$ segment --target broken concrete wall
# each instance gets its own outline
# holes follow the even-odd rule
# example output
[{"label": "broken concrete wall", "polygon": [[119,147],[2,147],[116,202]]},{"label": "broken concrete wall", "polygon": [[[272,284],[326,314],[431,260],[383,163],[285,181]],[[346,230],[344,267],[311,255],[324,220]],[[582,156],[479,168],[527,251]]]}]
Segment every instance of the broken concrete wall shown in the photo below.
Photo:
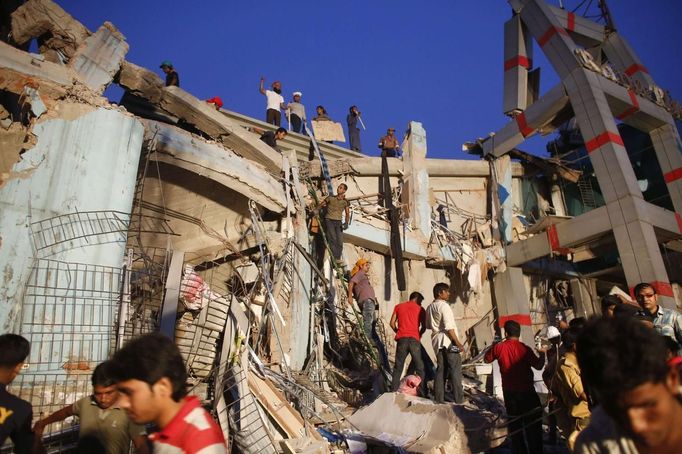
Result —
[{"label": "broken concrete wall", "polygon": [[[35,267],[38,260],[87,266],[120,267],[123,259],[127,226],[127,215],[131,208],[142,137],[142,125],[131,116],[118,111],[60,102],[47,118],[35,124],[31,132],[36,136],[36,145],[23,154],[0,189],[0,202],[3,214],[0,223],[2,238],[0,249],[0,266],[3,272],[0,324],[1,331],[17,331],[20,325],[19,315],[22,310],[29,325],[22,325],[21,331],[30,338],[35,324],[52,322],[55,329],[67,329],[71,334],[75,328],[66,324],[67,320],[52,319],[48,317],[49,307],[42,307],[39,312],[26,301],[24,293],[32,272],[48,272],[44,266]],[[44,358],[49,368],[59,369],[70,353],[53,351],[50,358]],[[58,283],[67,294],[72,285],[89,285],[77,281],[76,276],[67,272],[65,278],[72,281]],[[32,320],[39,314],[48,318],[43,320]],[[97,362],[104,358],[97,356],[87,359]],[[113,322],[113,313],[103,315]],[[109,290],[117,292],[117,283]],[[32,344],[39,350],[40,342]],[[47,281],[37,285],[49,286]],[[92,224],[92,217],[100,219]],[[36,282],[50,277],[42,276]],[[51,304],[61,303],[55,299]],[[114,212],[122,214],[116,218]],[[104,326],[107,320],[100,320]]]}]

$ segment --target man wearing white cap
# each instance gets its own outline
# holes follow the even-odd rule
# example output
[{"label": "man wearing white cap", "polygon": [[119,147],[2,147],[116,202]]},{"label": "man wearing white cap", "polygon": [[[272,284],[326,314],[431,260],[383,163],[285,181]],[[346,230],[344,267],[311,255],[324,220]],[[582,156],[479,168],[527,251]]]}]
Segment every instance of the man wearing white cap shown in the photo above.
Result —
[{"label": "man wearing white cap", "polygon": [[305,107],[300,101],[302,96],[302,92],[298,91],[293,93],[293,101],[288,104],[287,108],[289,115],[289,122],[291,126],[291,130],[294,132],[299,133],[303,132],[303,125],[306,121]]}]

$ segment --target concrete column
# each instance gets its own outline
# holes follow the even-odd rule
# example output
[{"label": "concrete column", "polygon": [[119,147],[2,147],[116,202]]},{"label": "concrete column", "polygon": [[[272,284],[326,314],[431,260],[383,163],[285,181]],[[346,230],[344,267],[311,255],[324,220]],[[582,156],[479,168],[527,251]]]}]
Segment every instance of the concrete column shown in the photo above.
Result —
[{"label": "concrete column", "polygon": [[426,165],[426,155],[427,151],[426,134],[421,123],[412,121],[409,125],[410,136],[406,143],[403,156],[404,176],[408,199],[410,224],[412,228],[419,229],[426,239],[431,236],[431,210],[429,192],[430,192],[429,175]]},{"label": "concrete column", "polygon": [[532,41],[526,26],[522,23],[519,15],[514,15],[504,26],[504,80],[503,111],[506,115],[525,110],[529,103],[528,96],[528,73],[532,66]]},{"label": "concrete column", "polygon": [[657,158],[663,174],[678,220],[680,231],[682,233],[682,190],[682,143],[676,126],[671,122],[661,127],[650,132],[650,134]]},{"label": "concrete column", "polygon": [[498,312],[498,324],[501,329],[507,320],[516,320],[521,326],[521,341],[532,346],[534,341],[532,329],[532,321],[530,315],[530,300],[525,286],[523,274],[521,268],[513,267],[508,267],[506,271],[502,273],[498,273],[494,281],[494,291]]},{"label": "concrete column", "polygon": [[656,282],[663,305],[667,307],[673,305],[672,292],[653,226],[648,220],[641,217],[639,211],[634,209],[634,200],[643,198],[625,148],[604,93],[599,86],[598,76],[586,70],[579,68],[571,73],[563,82],[571,99],[576,118],[607,206],[609,219],[611,224],[628,285],[631,288],[639,282]]}]

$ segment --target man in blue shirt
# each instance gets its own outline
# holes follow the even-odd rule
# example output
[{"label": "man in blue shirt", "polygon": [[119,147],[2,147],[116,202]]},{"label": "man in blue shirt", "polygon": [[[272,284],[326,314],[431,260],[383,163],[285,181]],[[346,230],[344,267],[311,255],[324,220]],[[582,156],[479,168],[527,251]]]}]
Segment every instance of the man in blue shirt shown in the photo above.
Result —
[{"label": "man in blue shirt", "polygon": [[657,295],[656,290],[652,284],[648,283],[639,283],[634,289],[634,294],[637,301],[643,311],[653,317],[654,328],[661,334],[675,340],[678,345],[678,355],[682,355],[682,317],[677,310],[660,307],[657,302]]}]

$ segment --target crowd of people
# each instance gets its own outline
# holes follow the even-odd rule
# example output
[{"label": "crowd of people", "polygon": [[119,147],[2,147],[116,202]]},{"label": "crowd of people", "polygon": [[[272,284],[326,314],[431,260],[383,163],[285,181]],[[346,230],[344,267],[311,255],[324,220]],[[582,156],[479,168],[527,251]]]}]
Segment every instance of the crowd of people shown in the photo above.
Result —
[{"label": "crowd of people", "polygon": [[[682,359],[682,316],[677,310],[659,306],[655,286],[643,282],[634,288],[635,302],[616,296],[606,296],[602,302],[602,316],[589,319],[578,317],[567,323],[562,320],[547,329],[546,340],[532,348],[520,341],[522,325],[512,318],[503,323],[504,340],[496,342],[485,351],[484,362],[498,361],[513,453],[543,453],[543,420],[550,419],[550,444],[556,425],[571,451],[584,454],[677,453],[682,451],[682,389],[679,384]],[[423,397],[427,395],[420,337],[431,329],[431,341],[436,358],[437,367],[433,388],[433,400],[444,403],[445,379],[450,379],[453,403],[463,403],[461,354],[464,349],[449,302],[449,286],[439,282],[433,289],[434,301],[425,309],[421,306],[424,298],[419,292],[413,292],[408,301],[395,306],[389,326],[395,331],[396,351],[391,390],[399,390],[405,361],[409,353],[412,359],[411,368],[419,378],[412,385]],[[365,332],[370,338],[376,302],[373,291],[367,291],[369,263],[361,259],[354,270],[355,285],[349,286],[349,302],[353,296],[362,310]],[[547,415],[537,391],[534,370],[540,371],[549,393]]]},{"label": "crowd of people", "polygon": [[[291,101],[287,103],[282,94],[282,81],[273,81],[269,88],[265,88],[265,77],[260,77],[259,92],[266,97],[265,121],[279,128],[275,132],[269,131],[263,133],[260,139],[280,152],[277,141],[283,139],[289,131],[282,127],[282,111],[285,115],[291,131],[302,134],[309,134],[306,128],[307,120],[305,105],[301,101],[303,95],[301,91],[293,92]],[[362,120],[360,111],[356,105],[351,105],[346,119],[349,141],[349,148],[353,151],[362,152],[360,136],[360,125],[364,130],[364,124]],[[378,144],[382,156],[391,157],[398,157],[400,153],[400,143],[394,134],[395,128],[388,128],[386,135],[381,138]],[[160,67],[166,78],[165,86],[180,86],[180,76],[171,61],[166,60],[161,63]],[[312,121],[332,121],[323,105],[317,105],[316,114]],[[205,101],[219,109],[224,105],[221,98],[216,96]]]},{"label": "crowd of people", "polygon": [[155,332],[131,340],[110,359],[98,365],[92,373],[92,393],[39,420],[31,427],[33,414],[31,404],[9,393],[6,389],[25,366],[31,348],[27,339],[15,334],[0,335],[0,447],[9,437],[14,444],[14,451],[19,454],[46,452],[40,439],[46,426],[73,416],[79,417],[78,452],[93,454],[128,454],[132,443],[137,453],[179,453],[223,454],[228,452],[222,431],[196,397],[188,396],[186,368],[179,350],[171,339]]}]

